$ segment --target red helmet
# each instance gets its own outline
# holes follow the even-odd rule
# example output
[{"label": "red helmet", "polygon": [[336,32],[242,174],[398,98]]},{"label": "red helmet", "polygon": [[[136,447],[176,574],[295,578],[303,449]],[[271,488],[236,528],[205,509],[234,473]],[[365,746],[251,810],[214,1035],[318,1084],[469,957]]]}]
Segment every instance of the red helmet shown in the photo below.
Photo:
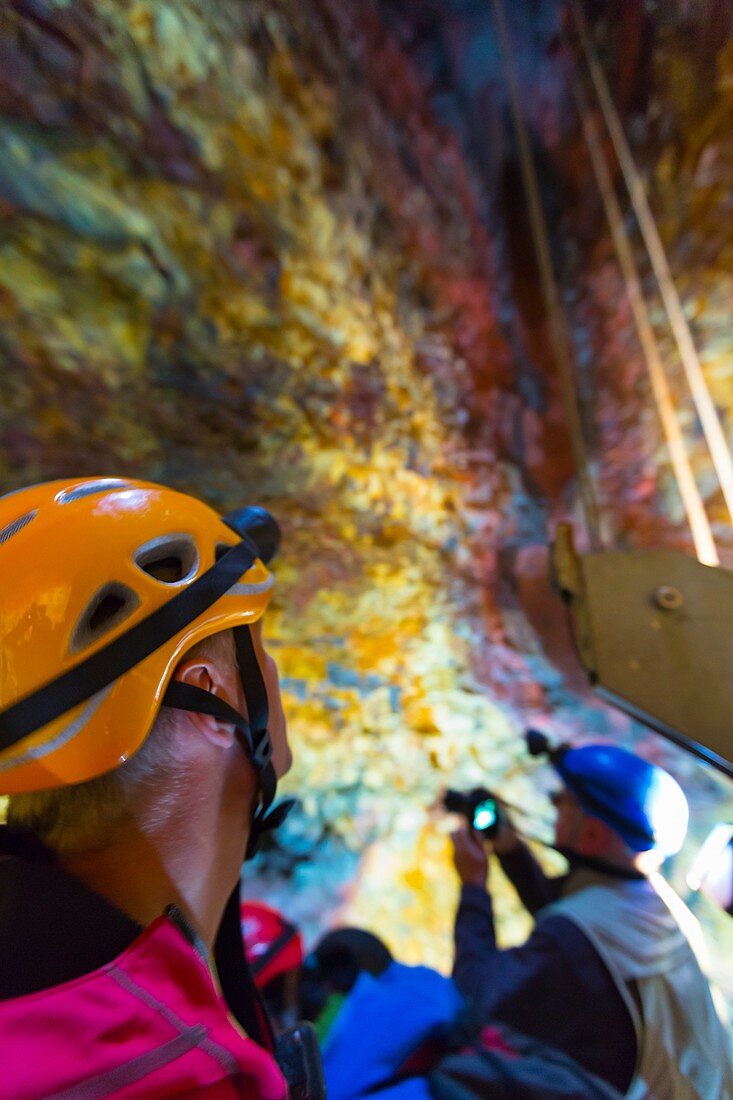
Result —
[{"label": "red helmet", "polygon": [[299,969],[304,959],[303,940],[297,927],[289,922],[275,909],[260,902],[248,901],[241,904],[241,923],[246,955],[255,983],[259,989],[263,989],[276,978],[290,970]]}]

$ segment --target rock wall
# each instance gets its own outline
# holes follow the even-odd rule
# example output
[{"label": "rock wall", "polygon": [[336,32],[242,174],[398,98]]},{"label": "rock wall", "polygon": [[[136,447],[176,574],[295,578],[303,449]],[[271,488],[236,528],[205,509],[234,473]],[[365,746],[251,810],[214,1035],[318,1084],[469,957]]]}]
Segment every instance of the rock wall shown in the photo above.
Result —
[{"label": "rock wall", "polygon": [[[425,864],[439,877],[445,906],[436,923],[447,933],[449,904],[443,841],[424,812],[447,779],[469,781],[512,767],[515,731],[499,699],[542,705],[536,674],[507,641],[494,593],[499,547],[516,522],[511,503],[520,474],[498,454],[506,405],[519,416],[493,302],[492,255],[457,144],[438,127],[412,66],[384,32],[370,3],[351,15],[338,3],[60,2],[13,3],[1,23],[0,300],[4,395],[0,416],[0,475],[4,489],[60,475],[116,472],[168,482],[199,494],[223,510],[246,500],[269,505],[283,524],[285,545],[270,633],[282,670],[297,758],[289,787],[303,796],[303,809],[268,865],[285,871],[316,925],[326,923],[365,850],[378,837],[391,849],[358,879],[381,900],[355,900],[355,915],[371,922],[403,912],[405,949],[424,957],[435,932],[421,910],[432,896]],[[474,664],[496,684],[488,695],[475,677]],[[491,666],[481,656],[489,635],[496,644]],[[415,868],[415,845],[430,849],[422,868]],[[415,923],[426,924],[425,943],[411,933]]]},{"label": "rock wall", "polygon": [[[708,385],[729,442],[733,445],[733,398],[728,318],[733,295],[729,273],[731,233],[726,212],[730,203],[730,142],[733,5],[727,0],[714,0],[703,5],[626,3],[624,20],[609,6],[595,28],[595,42],[643,178]],[[603,498],[614,513],[616,537],[622,545],[677,545],[689,550],[690,540],[619,267],[615,256],[577,123],[577,111],[570,109],[562,138],[555,143],[556,163],[568,165],[566,219],[577,250],[571,271],[576,280],[573,321],[587,351]],[[724,563],[730,567],[733,532],[661,300],[611,144],[607,140],[608,161],[626,217],[626,221],[691,461]],[[603,122],[591,95],[595,115]]]}]

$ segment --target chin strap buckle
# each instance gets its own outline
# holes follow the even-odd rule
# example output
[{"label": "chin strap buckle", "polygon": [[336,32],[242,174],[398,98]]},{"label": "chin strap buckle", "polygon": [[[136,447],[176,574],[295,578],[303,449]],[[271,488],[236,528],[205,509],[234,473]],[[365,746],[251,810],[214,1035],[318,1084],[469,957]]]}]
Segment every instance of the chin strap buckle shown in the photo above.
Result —
[{"label": "chin strap buckle", "polygon": [[296,798],[286,798],[275,804],[269,811],[260,808],[257,812],[252,823],[245,859],[249,860],[256,854],[261,840],[264,834],[278,828],[282,823],[296,804]]},{"label": "chin strap buckle", "polygon": [[255,744],[251,752],[250,759],[259,773],[270,763],[273,752],[273,748],[271,738],[268,730],[265,730]]}]

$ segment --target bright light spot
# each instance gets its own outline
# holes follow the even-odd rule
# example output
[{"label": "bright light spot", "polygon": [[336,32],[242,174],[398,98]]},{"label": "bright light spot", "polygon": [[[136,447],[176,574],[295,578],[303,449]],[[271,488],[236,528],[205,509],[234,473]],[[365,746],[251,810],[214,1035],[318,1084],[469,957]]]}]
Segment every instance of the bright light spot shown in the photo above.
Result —
[{"label": "bright light spot", "polygon": [[686,878],[686,883],[691,890],[699,890],[705,881],[714,874],[720,864],[725,861],[725,853],[733,837],[733,825],[727,824],[718,824],[713,828],[700,849]]},{"label": "bright light spot", "polygon": [[655,847],[667,856],[675,855],[681,848],[686,835],[689,817],[689,811],[686,799],[681,789],[675,780],[665,772],[657,772],[650,797],[648,801],[650,823],[656,840]]},{"label": "bright light spot", "polygon": [[496,821],[496,810],[492,803],[482,803],[476,809],[474,816],[474,828],[480,831],[490,828]]}]

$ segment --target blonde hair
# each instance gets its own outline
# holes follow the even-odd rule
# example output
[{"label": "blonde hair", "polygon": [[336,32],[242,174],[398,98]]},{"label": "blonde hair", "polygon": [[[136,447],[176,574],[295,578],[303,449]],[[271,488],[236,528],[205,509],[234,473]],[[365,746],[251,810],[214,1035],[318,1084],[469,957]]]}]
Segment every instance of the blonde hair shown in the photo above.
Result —
[{"label": "blonde hair", "polygon": [[[41,841],[60,856],[103,848],[111,842],[122,825],[132,820],[141,807],[145,808],[148,828],[164,813],[170,796],[182,779],[180,767],[174,748],[175,734],[182,712],[166,707],[162,707],[151,730],[139,750],[117,769],[82,783],[42,791],[10,796],[7,807],[7,821],[10,826],[30,830]],[[222,661],[235,659],[232,632],[225,631],[200,641],[183,656],[182,662],[198,656]]]}]

